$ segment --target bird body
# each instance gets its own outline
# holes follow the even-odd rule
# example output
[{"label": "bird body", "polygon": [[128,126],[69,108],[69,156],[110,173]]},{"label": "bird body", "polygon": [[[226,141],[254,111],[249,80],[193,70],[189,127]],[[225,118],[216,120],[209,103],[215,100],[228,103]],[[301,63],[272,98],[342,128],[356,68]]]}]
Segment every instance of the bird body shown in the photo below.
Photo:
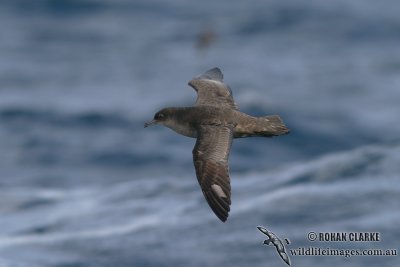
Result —
[{"label": "bird body", "polygon": [[189,81],[189,85],[194,88],[198,96],[195,105],[190,107],[175,107],[165,108],[157,112],[152,121],[145,123],[145,127],[155,124],[161,124],[184,136],[197,138],[193,153],[193,161],[195,166],[197,178],[203,193],[210,207],[221,221],[225,222],[230,211],[231,193],[228,162],[231,145],[234,138],[251,137],[255,136],[270,137],[290,133],[278,115],[259,117],[254,117],[240,111],[234,101],[231,90],[223,81],[222,72],[216,67]]},{"label": "bird body", "polygon": [[185,107],[178,108],[174,107],[166,108],[161,111],[167,118],[163,124],[167,127],[182,135],[193,138],[197,138],[199,125],[209,125],[222,126],[224,125],[233,127],[233,138],[253,137],[257,136],[262,137],[270,137],[280,135],[288,132],[288,129],[284,126],[282,121],[279,116],[276,115],[260,117],[254,117],[239,111],[224,107],[201,105],[203,106]]}]

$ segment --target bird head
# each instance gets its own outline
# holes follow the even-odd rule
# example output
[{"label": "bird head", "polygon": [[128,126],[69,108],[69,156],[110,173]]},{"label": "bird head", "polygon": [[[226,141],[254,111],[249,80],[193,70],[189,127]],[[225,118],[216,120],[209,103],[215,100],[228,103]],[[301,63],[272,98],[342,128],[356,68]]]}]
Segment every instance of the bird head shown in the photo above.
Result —
[{"label": "bird head", "polygon": [[167,108],[165,108],[157,112],[154,116],[153,120],[146,122],[144,125],[145,128],[156,124],[164,124],[169,120],[170,116],[170,110]]}]

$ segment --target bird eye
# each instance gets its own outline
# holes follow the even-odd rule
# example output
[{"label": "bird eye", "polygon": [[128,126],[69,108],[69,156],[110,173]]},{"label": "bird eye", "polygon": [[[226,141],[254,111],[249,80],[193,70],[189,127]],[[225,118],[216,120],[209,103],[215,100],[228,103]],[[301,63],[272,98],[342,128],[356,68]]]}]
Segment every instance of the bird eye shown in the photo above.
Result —
[{"label": "bird eye", "polygon": [[157,113],[155,117],[155,119],[163,119],[164,118],[164,114],[162,113]]}]

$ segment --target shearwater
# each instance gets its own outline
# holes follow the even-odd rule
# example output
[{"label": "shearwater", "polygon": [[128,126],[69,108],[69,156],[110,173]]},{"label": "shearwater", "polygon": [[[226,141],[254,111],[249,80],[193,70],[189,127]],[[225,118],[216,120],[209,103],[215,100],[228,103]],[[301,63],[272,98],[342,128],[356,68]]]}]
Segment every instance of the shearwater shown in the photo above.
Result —
[{"label": "shearwater", "polygon": [[156,124],[161,124],[182,135],[197,139],[193,152],[193,160],[197,178],[202,190],[203,194],[212,210],[221,221],[225,222],[229,214],[231,202],[231,191],[228,160],[232,142],[234,138],[253,137],[269,137],[288,134],[289,130],[278,115],[255,117],[240,112],[234,101],[231,90],[223,81],[223,74],[219,68],[213,68],[191,80],[189,84],[196,91],[198,96],[195,105],[190,107],[171,107],[162,109],[156,113],[153,120],[145,123],[144,127]]}]

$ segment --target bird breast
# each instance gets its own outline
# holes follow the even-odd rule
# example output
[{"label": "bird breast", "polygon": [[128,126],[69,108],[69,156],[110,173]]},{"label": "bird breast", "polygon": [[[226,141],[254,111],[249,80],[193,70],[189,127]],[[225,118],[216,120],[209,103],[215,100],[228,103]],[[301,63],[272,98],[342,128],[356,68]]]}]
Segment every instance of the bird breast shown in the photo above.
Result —
[{"label": "bird breast", "polygon": [[165,127],[166,126],[174,131],[179,134],[189,137],[193,138],[197,138],[197,133],[196,129],[190,126],[190,124],[184,123],[178,123],[174,120],[172,120],[165,123]]}]

